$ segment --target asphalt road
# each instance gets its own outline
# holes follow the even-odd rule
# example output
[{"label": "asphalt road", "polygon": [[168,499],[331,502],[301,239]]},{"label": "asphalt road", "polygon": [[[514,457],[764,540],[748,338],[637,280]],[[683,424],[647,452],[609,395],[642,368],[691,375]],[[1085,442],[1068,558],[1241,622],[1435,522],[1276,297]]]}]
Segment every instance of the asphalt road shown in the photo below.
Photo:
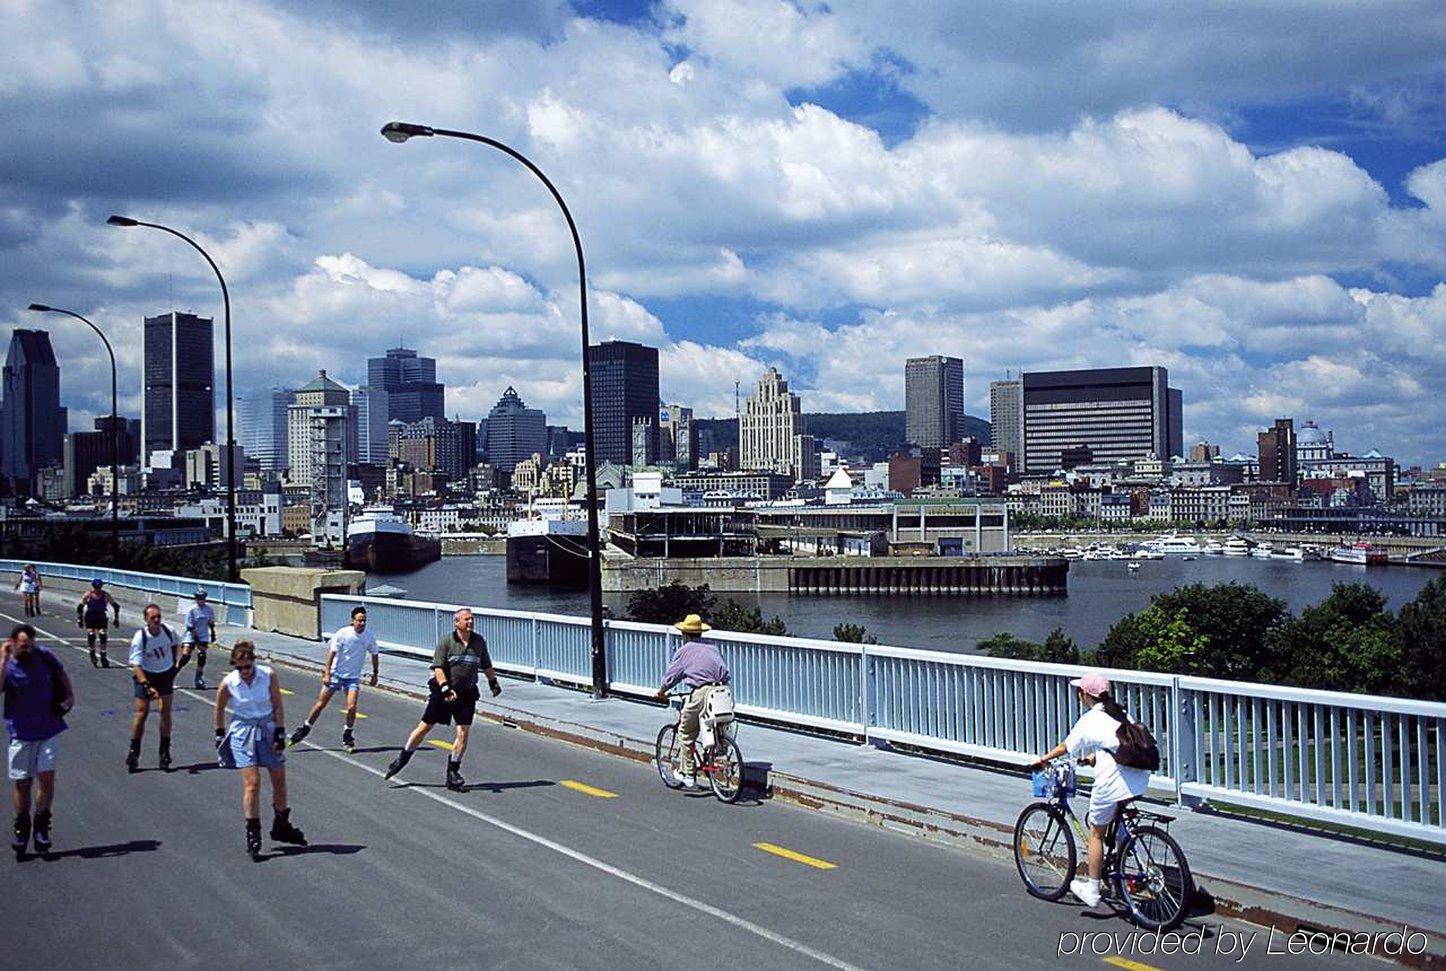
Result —
[{"label": "asphalt road", "polygon": [[[664,789],[653,768],[479,720],[463,769],[470,790],[451,794],[441,786],[447,753],[426,745],[399,778],[385,783],[380,774],[421,712],[420,701],[364,690],[355,756],[340,751],[341,705],[335,700],[307,742],[287,755],[293,817],[312,843],[304,849],[267,846],[259,864],[245,856],[238,775],[215,767],[210,693],[177,690],[172,772],[156,770],[157,719],[152,715],[137,775],[124,770],[132,687],[127,669],[94,670],[85,658],[83,635],[51,597],[51,615],[37,619],[43,642],[56,647],[75,683],[78,702],[62,740],[52,857],[4,860],[3,953],[8,966],[252,965],[633,968],[715,964],[731,967],[1059,967],[1061,943],[1075,965],[1107,966],[1078,934],[1116,934],[1108,952],[1148,967],[1243,966],[1218,950],[1256,934],[1244,966],[1277,966],[1290,958],[1266,955],[1267,929],[1208,916],[1182,929],[1201,936],[1202,958],[1152,955],[1119,915],[1030,899],[1008,863],[766,799],[733,805]],[[319,677],[280,667],[289,728],[299,724],[318,687]],[[8,627],[21,615],[17,597],[0,594],[0,617]],[[113,640],[119,658],[131,629],[124,627]],[[217,679],[226,669],[214,655],[207,675]],[[803,856],[803,861],[760,848],[760,843]],[[449,742],[451,730],[438,728],[431,737]]]}]

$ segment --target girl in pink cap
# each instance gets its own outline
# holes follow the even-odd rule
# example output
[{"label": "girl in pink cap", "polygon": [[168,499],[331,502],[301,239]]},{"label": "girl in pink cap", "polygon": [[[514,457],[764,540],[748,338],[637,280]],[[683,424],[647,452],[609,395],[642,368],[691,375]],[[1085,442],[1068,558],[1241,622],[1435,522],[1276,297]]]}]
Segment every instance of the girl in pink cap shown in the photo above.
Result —
[{"label": "girl in pink cap", "polygon": [[1148,784],[1148,770],[1119,765],[1113,756],[1118,744],[1117,730],[1129,717],[1110,693],[1111,683],[1103,673],[1091,672],[1069,682],[1079,690],[1080,701],[1087,710],[1077,721],[1064,741],[1040,758],[1031,768],[1038,769],[1048,762],[1067,754],[1074,759],[1093,757],[1095,776],[1086,819],[1089,825],[1089,836],[1087,842],[1088,880],[1073,879],[1070,886],[1071,892],[1090,908],[1101,902],[1100,880],[1103,864],[1103,840],[1121,802],[1144,795]]}]

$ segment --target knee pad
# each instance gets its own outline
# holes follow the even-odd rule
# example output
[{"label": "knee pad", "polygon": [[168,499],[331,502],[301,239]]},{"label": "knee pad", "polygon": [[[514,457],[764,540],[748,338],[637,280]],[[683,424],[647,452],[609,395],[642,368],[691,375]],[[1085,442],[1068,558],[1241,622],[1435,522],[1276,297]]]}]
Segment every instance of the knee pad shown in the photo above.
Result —
[{"label": "knee pad", "polygon": [[97,636],[93,630],[87,633],[87,639],[89,647],[95,647]]}]

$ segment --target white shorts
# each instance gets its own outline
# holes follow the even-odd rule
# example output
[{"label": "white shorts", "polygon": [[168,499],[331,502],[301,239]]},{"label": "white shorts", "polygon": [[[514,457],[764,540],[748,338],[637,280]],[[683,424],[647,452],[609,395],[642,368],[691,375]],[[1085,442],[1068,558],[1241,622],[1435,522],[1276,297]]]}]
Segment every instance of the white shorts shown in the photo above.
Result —
[{"label": "white shorts", "polygon": [[58,750],[58,735],[45,740],[31,741],[10,740],[8,752],[9,779],[13,781],[29,780],[39,773],[54,771]]},{"label": "white shorts", "polygon": [[1121,801],[1113,800],[1107,800],[1097,803],[1092,799],[1087,814],[1087,821],[1090,825],[1099,826],[1106,826],[1111,823],[1117,814]]}]

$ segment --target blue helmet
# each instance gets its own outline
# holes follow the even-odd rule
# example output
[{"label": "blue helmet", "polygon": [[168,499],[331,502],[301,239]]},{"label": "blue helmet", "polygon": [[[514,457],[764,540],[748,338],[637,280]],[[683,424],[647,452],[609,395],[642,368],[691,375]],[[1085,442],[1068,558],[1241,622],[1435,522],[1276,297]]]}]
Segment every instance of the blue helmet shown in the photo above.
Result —
[{"label": "blue helmet", "polygon": [[98,589],[104,586],[104,582],[101,578],[93,578],[91,581],[91,586]]}]

